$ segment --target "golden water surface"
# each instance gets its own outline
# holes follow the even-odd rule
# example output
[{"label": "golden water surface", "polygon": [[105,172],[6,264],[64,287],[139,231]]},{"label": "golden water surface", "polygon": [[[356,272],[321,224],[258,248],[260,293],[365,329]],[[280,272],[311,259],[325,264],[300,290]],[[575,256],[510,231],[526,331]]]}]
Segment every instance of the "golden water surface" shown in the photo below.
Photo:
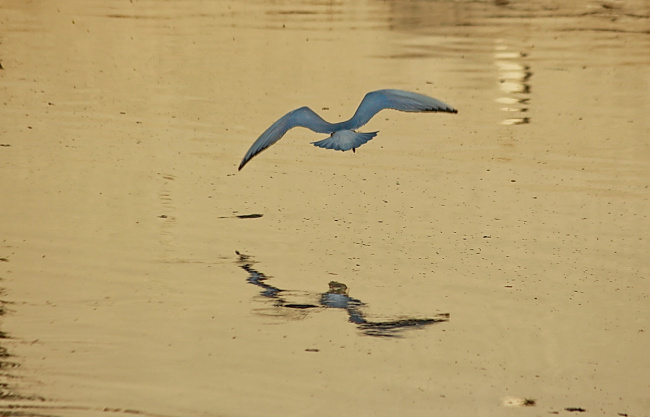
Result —
[{"label": "golden water surface", "polygon": [[[4,1],[0,1],[0,281],[2,289],[0,411],[8,416],[529,416],[536,415],[647,416],[650,412],[650,121],[650,4],[646,1],[577,1],[183,0]],[[381,133],[354,153],[320,149],[309,144],[325,136],[299,127],[237,172],[243,154],[263,130],[288,111],[306,104],[331,122],[349,119],[366,91],[393,87],[433,96],[459,109],[458,115],[381,112],[363,130]]]}]

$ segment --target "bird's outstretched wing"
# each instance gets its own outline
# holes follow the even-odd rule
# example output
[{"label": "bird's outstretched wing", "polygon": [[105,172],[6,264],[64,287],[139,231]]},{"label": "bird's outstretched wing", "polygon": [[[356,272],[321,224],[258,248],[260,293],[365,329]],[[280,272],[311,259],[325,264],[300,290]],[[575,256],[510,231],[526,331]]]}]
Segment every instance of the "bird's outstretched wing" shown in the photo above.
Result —
[{"label": "bird's outstretched wing", "polygon": [[366,124],[370,119],[380,111],[386,109],[393,109],[408,112],[442,112],[457,113],[456,109],[436,99],[417,93],[400,90],[386,89],[367,93],[353,116],[349,121],[344,122],[346,129],[354,130],[359,128]]},{"label": "bird's outstretched wing", "polygon": [[295,127],[305,127],[319,133],[332,133],[332,125],[324,120],[308,107],[302,107],[288,113],[274,123],[265,131],[260,136],[249,149],[240,163],[238,170],[240,170],[255,156],[278,141],[285,135],[287,131]]}]

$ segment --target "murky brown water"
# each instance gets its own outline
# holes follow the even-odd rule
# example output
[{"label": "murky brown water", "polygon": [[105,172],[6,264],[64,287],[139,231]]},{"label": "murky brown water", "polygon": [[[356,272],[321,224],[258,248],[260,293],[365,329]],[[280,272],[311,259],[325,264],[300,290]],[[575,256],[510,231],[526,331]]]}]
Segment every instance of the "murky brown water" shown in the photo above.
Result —
[{"label": "murky brown water", "polygon": [[[650,410],[649,261],[650,203],[650,7],[647,1],[510,2],[386,1],[90,1],[28,2],[11,0],[0,3],[0,200],[0,285],[3,289],[2,415],[295,416],[569,415],[582,408],[591,416],[646,416]],[[366,92],[382,88],[399,88],[428,94],[459,108],[459,115],[382,112],[363,131],[381,130],[379,136],[353,153],[322,150],[308,144],[325,136],[297,128],[237,173],[240,158],[263,129],[289,110],[308,104],[332,122],[348,119]],[[535,400],[531,408],[510,407],[525,399]]]}]

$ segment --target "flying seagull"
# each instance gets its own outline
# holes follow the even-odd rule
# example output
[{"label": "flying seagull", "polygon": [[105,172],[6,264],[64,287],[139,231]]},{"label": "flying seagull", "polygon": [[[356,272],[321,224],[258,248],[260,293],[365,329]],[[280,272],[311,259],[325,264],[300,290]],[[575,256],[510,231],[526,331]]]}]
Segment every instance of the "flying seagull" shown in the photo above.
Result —
[{"label": "flying seagull", "polygon": [[369,141],[376,136],[378,132],[357,132],[356,130],[366,124],[375,114],[384,109],[393,109],[408,112],[440,112],[457,113],[456,109],[436,99],[421,94],[395,89],[385,89],[367,93],[354,114],[349,120],[337,123],[330,123],[326,121],[308,107],[302,107],[289,112],[274,123],[255,141],[245,155],[238,168],[240,170],[255,156],[281,139],[287,131],[295,127],[304,127],[318,133],[332,134],[321,141],[311,142],[318,147],[343,151],[354,150]]}]

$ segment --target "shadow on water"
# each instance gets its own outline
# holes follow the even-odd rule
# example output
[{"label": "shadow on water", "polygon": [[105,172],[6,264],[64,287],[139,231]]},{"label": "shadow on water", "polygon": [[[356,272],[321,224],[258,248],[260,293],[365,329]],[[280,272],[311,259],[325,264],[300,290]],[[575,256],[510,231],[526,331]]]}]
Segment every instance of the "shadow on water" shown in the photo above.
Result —
[{"label": "shadow on water", "polygon": [[303,319],[313,310],[333,308],[346,310],[348,314],[348,321],[356,325],[362,334],[370,336],[383,337],[401,337],[401,332],[408,329],[421,328],[434,324],[448,321],[451,314],[447,313],[438,314],[431,318],[397,318],[393,320],[381,321],[374,321],[367,319],[363,311],[367,305],[360,300],[350,297],[348,288],[345,284],[334,281],[329,282],[327,291],[322,293],[281,289],[265,282],[271,277],[267,276],[253,267],[254,262],[250,256],[236,251],[238,256],[237,265],[248,273],[247,282],[262,289],[260,295],[264,301],[272,305],[272,308],[259,309],[255,311],[261,315],[283,317],[287,319]]},{"label": "shadow on water", "polygon": [[[148,413],[140,410],[105,407],[92,407],[61,403],[50,400],[38,395],[27,394],[18,389],[21,377],[18,373],[21,364],[6,346],[7,341],[17,341],[0,328],[0,417],[60,417],[76,415],[87,417],[100,416],[131,416],[136,415],[144,417],[169,417],[164,415]],[[10,302],[0,298],[0,320],[7,312],[7,306]],[[0,262],[9,262],[9,258],[0,258]],[[0,289],[0,295],[4,295],[1,287]]]},{"label": "shadow on water", "polygon": [[[30,396],[20,394],[16,391],[14,382],[19,378],[16,374],[15,370],[21,365],[13,359],[14,357],[6,346],[6,342],[12,339],[4,330],[0,330],[0,416],[48,416],[48,414],[26,410],[21,406],[17,405],[18,402],[41,402],[45,400],[41,397],[32,395]],[[4,317],[7,312],[8,301],[0,298],[0,317]],[[9,262],[8,258],[0,258],[1,262]]]},{"label": "shadow on water", "polygon": [[[13,402],[22,401],[45,401],[42,397],[31,395],[22,395],[15,390],[13,382],[19,377],[15,374],[15,370],[20,367],[20,363],[15,361],[14,357],[6,346],[6,342],[12,339],[4,330],[0,330],[0,416],[12,416],[16,415],[25,416],[41,415],[40,413],[36,414],[23,411],[10,411],[14,406],[9,405]],[[4,317],[7,312],[7,306],[9,302],[0,298],[0,317]],[[0,258],[1,262],[8,262],[8,258]],[[0,289],[1,294],[3,289]]]}]

